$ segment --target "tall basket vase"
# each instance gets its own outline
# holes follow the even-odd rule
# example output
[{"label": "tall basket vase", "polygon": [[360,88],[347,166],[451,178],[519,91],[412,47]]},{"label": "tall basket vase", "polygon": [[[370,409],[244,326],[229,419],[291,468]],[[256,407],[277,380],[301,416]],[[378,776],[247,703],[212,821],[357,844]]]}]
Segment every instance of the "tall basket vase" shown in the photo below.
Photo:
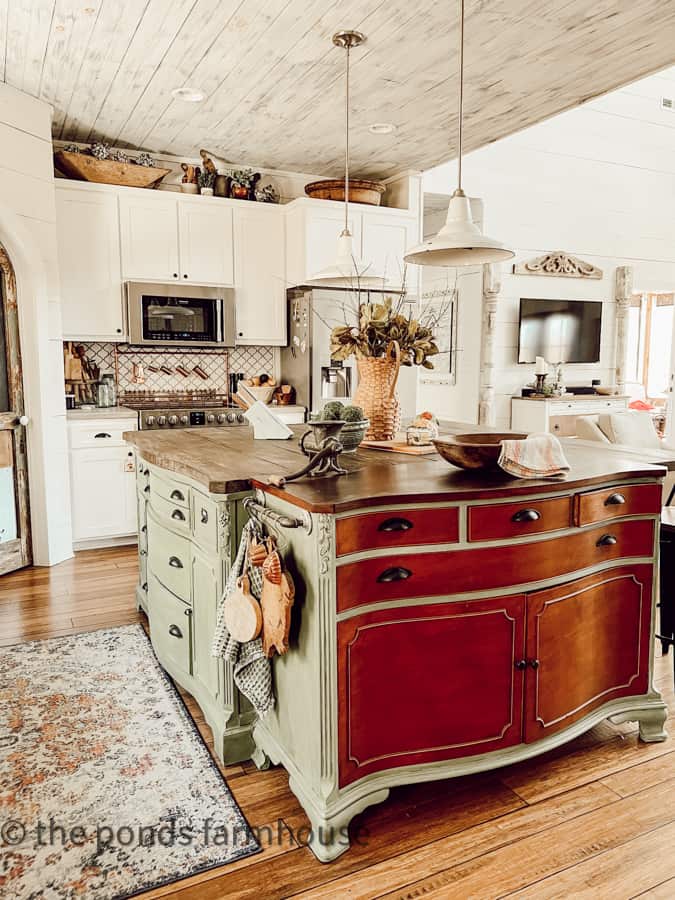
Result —
[{"label": "tall basket vase", "polygon": [[394,340],[388,346],[384,357],[362,357],[357,360],[358,375],[359,379],[354,401],[355,405],[363,409],[366,418],[370,420],[370,425],[364,439],[377,440],[392,440],[400,427],[401,415],[400,403],[396,391],[397,381],[401,364],[400,345]]}]

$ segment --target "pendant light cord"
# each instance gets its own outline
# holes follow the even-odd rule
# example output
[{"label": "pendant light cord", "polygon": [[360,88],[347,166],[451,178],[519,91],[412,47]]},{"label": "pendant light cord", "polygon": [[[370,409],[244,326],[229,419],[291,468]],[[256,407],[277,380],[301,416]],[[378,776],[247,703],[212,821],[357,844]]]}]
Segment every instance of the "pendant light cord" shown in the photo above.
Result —
[{"label": "pendant light cord", "polygon": [[462,192],[462,165],[463,143],[463,104],[464,82],[464,0],[459,0],[460,11],[459,36],[459,76],[458,129],[458,191]]},{"label": "pendant light cord", "polygon": [[350,236],[349,223],[349,124],[350,102],[350,43],[348,42],[346,46],[346,80],[345,103],[345,221],[343,235]]}]

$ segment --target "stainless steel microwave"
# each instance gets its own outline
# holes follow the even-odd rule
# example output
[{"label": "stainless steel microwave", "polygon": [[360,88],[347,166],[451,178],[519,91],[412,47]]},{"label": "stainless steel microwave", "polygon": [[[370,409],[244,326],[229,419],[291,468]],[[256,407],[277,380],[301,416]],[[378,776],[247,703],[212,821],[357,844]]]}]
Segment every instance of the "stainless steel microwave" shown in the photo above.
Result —
[{"label": "stainless steel microwave", "polygon": [[126,292],[127,316],[130,343],[136,345],[152,344],[166,346],[213,346],[234,347],[236,334],[234,290],[230,288],[218,288],[171,284],[127,282],[125,286]]}]

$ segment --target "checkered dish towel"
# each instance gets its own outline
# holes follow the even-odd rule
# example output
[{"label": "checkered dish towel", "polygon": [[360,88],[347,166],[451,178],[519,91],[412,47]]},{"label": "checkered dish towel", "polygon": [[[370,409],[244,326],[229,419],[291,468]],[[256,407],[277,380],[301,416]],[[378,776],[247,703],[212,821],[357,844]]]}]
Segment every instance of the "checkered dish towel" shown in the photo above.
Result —
[{"label": "checkered dish towel", "polygon": [[237,554],[233,563],[219,608],[211,653],[215,657],[221,657],[232,664],[235,683],[241,692],[245,695],[261,718],[265,716],[273,707],[275,702],[273,692],[270,660],[263,654],[261,637],[245,643],[241,643],[232,638],[225,624],[224,617],[225,598],[234,591],[238,577],[247,569],[252,594],[259,600],[262,592],[262,568],[247,565],[247,548],[249,540],[255,536],[260,542],[263,537],[261,528],[255,520],[249,519],[243,529]]},{"label": "checkered dish towel", "polygon": [[547,433],[529,435],[525,440],[503,440],[498,462],[500,467],[513,476],[523,478],[563,477],[570,467],[565,457],[561,444],[555,436]]}]

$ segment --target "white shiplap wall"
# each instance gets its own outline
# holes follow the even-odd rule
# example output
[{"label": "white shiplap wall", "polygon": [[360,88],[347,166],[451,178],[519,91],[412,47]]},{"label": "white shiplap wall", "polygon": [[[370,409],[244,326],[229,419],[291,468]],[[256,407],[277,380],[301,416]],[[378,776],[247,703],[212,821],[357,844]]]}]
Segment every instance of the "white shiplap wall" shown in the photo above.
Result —
[{"label": "white shiplap wall", "polygon": [[0,242],[6,247],[16,271],[26,407],[30,422],[27,433],[31,511],[34,559],[37,564],[53,564],[72,556],[68,454],[64,396],[59,282],[56,249],[55,202],[51,139],[51,108],[45,104],[0,82]]},{"label": "white shiplap wall", "polygon": [[[517,365],[518,303],[521,296],[561,297],[604,301],[601,363],[591,366],[572,365],[565,367],[567,383],[589,383],[591,378],[601,378],[604,384],[612,381],[614,362],[614,278],[616,266],[631,265],[635,270],[636,290],[673,290],[675,286],[675,113],[660,109],[660,96],[675,97],[675,69],[669,69],[470,154],[465,160],[464,186],[467,193],[483,198],[486,231],[516,251],[516,263],[559,248],[592,262],[604,270],[602,281],[513,275],[511,263],[504,264],[498,311],[497,348],[497,426],[508,427],[510,419],[510,397],[533,377],[533,366]],[[454,162],[425,173],[425,191],[451,191],[455,177]],[[463,372],[463,388],[472,392],[479,379],[480,360],[474,359],[469,371]],[[475,296],[462,298],[462,302],[481,304],[478,290]],[[420,401],[432,399],[421,386]],[[443,410],[451,418],[453,410]]]}]

